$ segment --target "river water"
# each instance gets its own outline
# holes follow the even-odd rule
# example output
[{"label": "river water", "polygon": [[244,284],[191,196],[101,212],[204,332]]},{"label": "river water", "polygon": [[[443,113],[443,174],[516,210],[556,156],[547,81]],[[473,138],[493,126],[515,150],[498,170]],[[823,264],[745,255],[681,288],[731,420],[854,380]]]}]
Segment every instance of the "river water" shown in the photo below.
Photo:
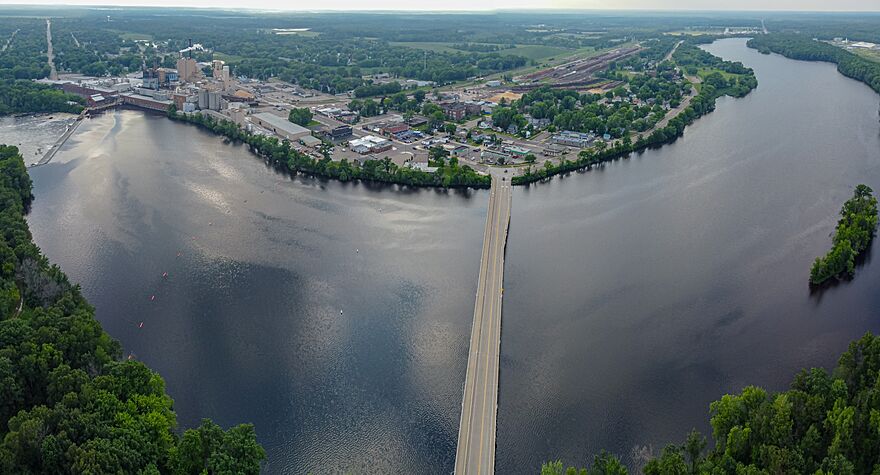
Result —
[{"label": "river water", "polygon": [[38,162],[66,131],[67,127],[71,126],[75,123],[77,116],[73,114],[61,113],[0,117],[0,144],[14,145],[18,147],[27,166]]},{"label": "river water", "polygon": [[[453,464],[487,192],[414,191],[286,177],[271,170],[245,150],[192,127],[133,111],[115,111],[85,122],[49,165],[32,169],[36,199],[29,219],[37,244],[83,288],[108,332],[165,378],[183,428],[209,416],[223,426],[252,421],[269,455],[266,473],[449,473]],[[799,367],[832,366],[849,341],[869,330],[880,331],[880,268],[868,257],[854,281],[818,293],[806,284],[810,262],[828,249],[837,211],[858,182],[880,189],[880,139],[877,96],[864,85],[840,76],[831,65],[793,61],[748,50],[742,40],[723,40],[706,49],[754,68],[761,85],[745,99],[720,99],[717,110],[697,121],[677,143],[593,170],[516,191],[507,255],[496,466],[498,473],[536,473],[545,459],[584,463],[602,448],[615,452],[632,465],[634,449],[682,441],[692,426],[707,432],[708,403],[751,383],[783,390]]]},{"label": "river water", "polygon": [[799,368],[814,366],[832,367],[849,342],[868,331],[880,332],[880,267],[874,258],[857,270],[856,280],[821,293],[811,293],[807,282],[810,264],[828,249],[838,210],[859,182],[880,190],[880,133],[877,96],[865,85],[841,76],[831,64],[792,61],[777,55],[762,55],[744,46],[745,40],[732,39],[714,43],[705,49],[725,59],[741,61],[756,71],[759,87],[744,99],[720,99],[716,111],[700,119],[675,143],[587,173],[518,191],[514,200],[506,267],[497,449],[497,473],[513,473],[555,458],[584,464],[603,448],[618,454],[629,463],[638,447],[682,443],[692,427],[709,434],[709,402],[752,383],[773,390],[785,390]]}]

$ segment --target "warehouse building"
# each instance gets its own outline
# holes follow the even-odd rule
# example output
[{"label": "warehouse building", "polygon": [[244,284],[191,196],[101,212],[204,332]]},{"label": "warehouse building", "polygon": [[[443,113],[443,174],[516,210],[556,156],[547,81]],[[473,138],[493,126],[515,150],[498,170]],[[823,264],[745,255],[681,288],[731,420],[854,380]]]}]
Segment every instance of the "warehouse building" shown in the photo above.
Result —
[{"label": "warehouse building", "polygon": [[295,141],[311,134],[309,130],[299,125],[292,123],[285,118],[267,112],[252,115],[250,119],[252,123],[257,125],[272,132],[280,137],[291,141]]}]

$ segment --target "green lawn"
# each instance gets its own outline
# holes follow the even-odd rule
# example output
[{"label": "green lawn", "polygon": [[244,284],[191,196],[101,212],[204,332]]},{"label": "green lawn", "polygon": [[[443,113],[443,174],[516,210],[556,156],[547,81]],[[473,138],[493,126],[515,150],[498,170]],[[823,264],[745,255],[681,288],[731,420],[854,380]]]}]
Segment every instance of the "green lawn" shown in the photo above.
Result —
[{"label": "green lawn", "polygon": [[149,41],[153,40],[153,36],[146,34],[136,33],[130,32],[126,32],[115,30],[119,32],[120,38],[124,40],[135,41]]},{"label": "green lawn", "polygon": [[241,61],[245,57],[235,55],[231,55],[220,52],[214,52],[214,59],[221,60],[227,62],[232,62]]},{"label": "green lawn", "polygon": [[863,48],[856,48],[851,51],[855,54],[871,61],[880,62],[880,50],[867,49]]},{"label": "green lawn", "polygon": [[393,46],[400,46],[424,50],[439,52],[461,52],[461,51],[450,47],[454,43],[432,42],[390,42],[389,44]]},{"label": "green lawn", "polygon": [[738,76],[738,75],[726,72],[718,69],[710,68],[699,68],[697,76],[704,80],[710,74],[716,72],[720,73],[727,81]]}]

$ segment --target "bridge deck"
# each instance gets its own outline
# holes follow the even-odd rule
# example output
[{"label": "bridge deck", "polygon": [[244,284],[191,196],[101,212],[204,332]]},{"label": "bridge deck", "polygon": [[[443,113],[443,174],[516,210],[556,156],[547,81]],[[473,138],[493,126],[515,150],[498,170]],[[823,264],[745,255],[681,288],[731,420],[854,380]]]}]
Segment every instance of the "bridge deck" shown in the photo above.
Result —
[{"label": "bridge deck", "polygon": [[512,199],[510,182],[497,177],[493,177],[484,236],[472,331],[463,399],[455,466],[455,474],[494,474],[495,443],[498,389],[504,257]]}]

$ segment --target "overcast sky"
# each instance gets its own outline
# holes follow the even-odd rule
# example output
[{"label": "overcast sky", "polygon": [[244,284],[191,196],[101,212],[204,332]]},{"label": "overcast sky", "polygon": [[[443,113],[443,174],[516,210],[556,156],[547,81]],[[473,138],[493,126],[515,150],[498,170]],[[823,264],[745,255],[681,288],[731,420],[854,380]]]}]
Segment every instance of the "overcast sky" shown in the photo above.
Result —
[{"label": "overcast sky", "polygon": [[[431,4],[430,9],[457,10],[531,9],[635,9],[658,10],[796,10],[819,11],[880,11],[880,0],[732,0],[728,1],[710,0],[479,0],[443,0]],[[409,0],[299,0],[68,0],[0,0],[0,4],[44,4],[150,6],[196,7],[301,10],[425,10],[426,2]]]}]

